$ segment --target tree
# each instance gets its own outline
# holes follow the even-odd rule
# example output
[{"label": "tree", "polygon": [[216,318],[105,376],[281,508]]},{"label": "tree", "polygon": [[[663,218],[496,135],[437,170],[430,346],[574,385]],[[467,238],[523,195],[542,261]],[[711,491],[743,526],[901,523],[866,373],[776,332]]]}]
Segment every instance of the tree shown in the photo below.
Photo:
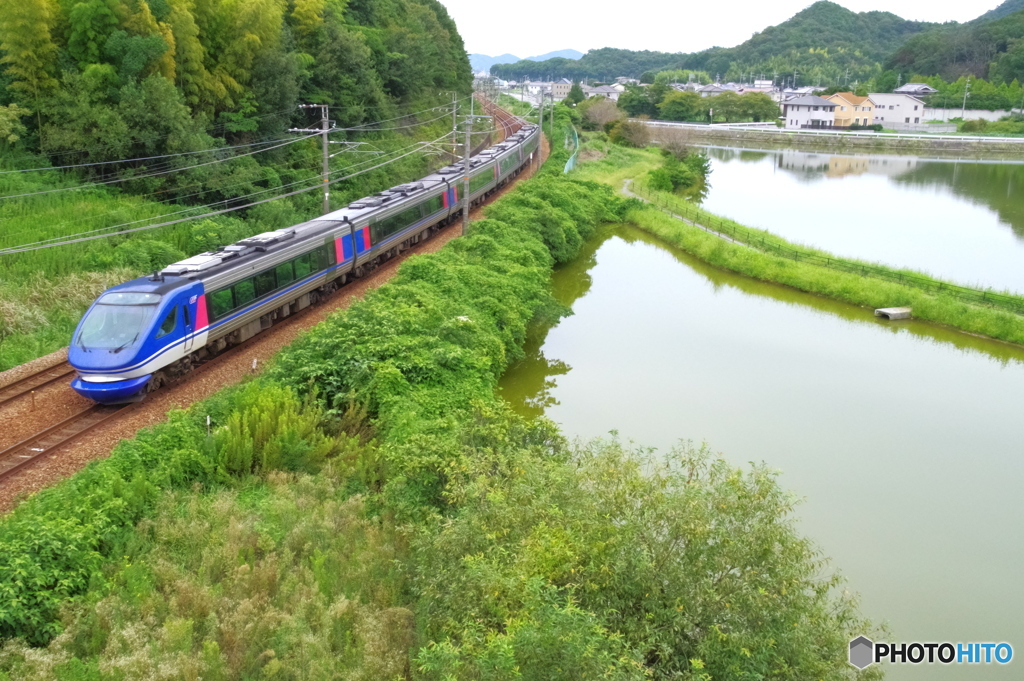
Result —
[{"label": "tree", "polygon": [[51,39],[51,31],[55,22],[53,6],[49,0],[19,0],[6,3],[0,14],[0,50],[3,54],[0,63],[7,64],[7,73],[12,79],[10,89],[25,94],[35,105],[38,126],[42,125],[40,98],[59,84],[52,74],[55,69],[57,47]]},{"label": "tree", "polygon": [[606,124],[622,119],[623,113],[614,103],[603,97],[594,97],[584,101],[577,108],[583,119],[583,124],[586,129],[595,130],[603,129]]},{"label": "tree", "polygon": [[89,0],[85,2],[81,2],[71,8],[68,20],[71,25],[71,31],[68,37],[68,51],[78,62],[79,67],[83,69],[88,65],[98,63],[104,46],[110,36],[117,28],[116,0]]},{"label": "tree", "polygon": [[773,121],[779,118],[780,114],[780,107],[769,95],[762,93],[751,92],[739,96],[742,101],[741,109],[745,117],[751,118],[754,122]]},{"label": "tree", "polygon": [[702,115],[702,97],[695,92],[680,92],[673,90],[666,95],[658,107],[661,119],[673,121],[697,121]]},{"label": "tree", "polygon": [[619,121],[610,132],[610,136],[613,142],[637,148],[642,148],[648,146],[651,140],[650,131],[646,123],[646,116],[641,116],[639,120],[632,121],[628,120]]},{"label": "tree", "polygon": [[566,98],[566,100],[575,105],[583,101],[586,97],[578,80],[575,80]]}]

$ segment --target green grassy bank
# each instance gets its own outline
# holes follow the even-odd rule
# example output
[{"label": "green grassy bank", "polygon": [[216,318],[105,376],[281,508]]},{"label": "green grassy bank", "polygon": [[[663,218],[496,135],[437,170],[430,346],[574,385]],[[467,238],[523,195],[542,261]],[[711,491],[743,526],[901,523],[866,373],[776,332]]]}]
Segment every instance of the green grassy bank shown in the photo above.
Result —
[{"label": "green grassy bank", "polygon": [[[958,286],[912,270],[891,268],[879,264],[839,258],[827,252],[791,243],[767,231],[752,228],[707,212],[671,193],[656,191],[642,185],[638,188],[643,196],[678,214],[684,213],[698,223],[729,234],[742,243],[734,243],[649,206],[635,207],[627,218],[636,226],[709,263],[764,281],[770,281],[867,308],[911,306],[915,317],[951,326],[967,332],[1024,345],[1024,317],[1000,308],[964,302],[957,294]],[[659,163],[660,155],[656,150],[634,150],[598,141],[585,144],[582,158],[587,159],[579,169],[580,176],[621,189],[630,178],[643,177]],[[802,261],[798,257],[814,260],[830,259],[848,270],[843,271]],[[1005,299],[1007,305],[1024,305],[1024,299],[1007,294],[995,294],[994,298]],[[914,280],[932,291],[945,287],[948,292],[930,293],[920,287],[900,284],[901,279]],[[858,267],[876,271],[884,279],[867,277],[857,272]]]},{"label": "green grassy bank", "polygon": [[878,673],[858,674],[845,662],[848,639],[871,630],[813,546],[797,534],[791,514],[794,501],[761,466],[739,471],[703,450],[685,447],[657,459],[610,441],[570,447],[551,422],[518,418],[494,393],[499,375],[521,354],[528,323],[562,313],[548,289],[552,268],[573,259],[599,222],[623,219],[638,204],[616,198],[610,189],[561,175],[568,150],[558,150],[541,172],[487,209],[487,217],[437,253],[411,258],[392,281],[309,332],[279,355],[265,375],[194,406],[119,446],[110,458],[23,503],[0,524],[0,679],[200,678],[207,679],[549,679],[876,678]]}]

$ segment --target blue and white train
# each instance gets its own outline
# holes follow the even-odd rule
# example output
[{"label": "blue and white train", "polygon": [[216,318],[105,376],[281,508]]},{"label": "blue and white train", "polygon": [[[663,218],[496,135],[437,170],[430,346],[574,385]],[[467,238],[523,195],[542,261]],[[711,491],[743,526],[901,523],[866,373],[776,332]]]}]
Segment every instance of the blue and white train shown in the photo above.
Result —
[{"label": "blue and white train", "polygon": [[[78,373],[71,386],[83,396],[100,403],[133,402],[189,370],[195,363],[242,342],[310,304],[427,236],[460,216],[463,170],[461,163],[443,168],[417,182],[400,185],[305,223],[247,238],[213,252],[202,253],[173,264],[150,276],[135,279],[106,290],[82,317],[69,346],[68,360]],[[469,184],[471,205],[479,202],[527,167],[537,152],[540,136],[538,126],[526,125],[512,136],[472,158]]]}]

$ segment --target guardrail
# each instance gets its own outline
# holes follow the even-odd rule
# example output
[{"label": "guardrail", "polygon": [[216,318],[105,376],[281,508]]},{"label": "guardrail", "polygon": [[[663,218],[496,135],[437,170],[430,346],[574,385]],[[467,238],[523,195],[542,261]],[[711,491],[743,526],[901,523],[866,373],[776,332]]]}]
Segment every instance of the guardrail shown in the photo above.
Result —
[{"label": "guardrail", "polygon": [[951,284],[926,277],[830,256],[825,256],[783,245],[747,228],[739,228],[729,224],[722,218],[702,210],[682,200],[651,190],[647,184],[634,182],[630,185],[633,192],[660,210],[676,218],[683,219],[707,232],[762,251],[799,262],[806,262],[838,271],[866,276],[913,287],[934,294],[948,295],[964,302],[994,307],[1019,315],[1024,315],[1024,297],[1010,295]]},{"label": "guardrail", "polygon": [[685,128],[699,130],[732,130],[778,136],[812,135],[826,137],[866,137],[875,138],[962,141],[993,143],[991,142],[1010,143],[1024,145],[1024,137],[1000,137],[910,133],[888,133],[868,131],[846,131],[823,129],[798,129],[741,127],[745,124],[698,124],[669,121],[630,119],[632,121],[644,123],[651,127],[674,128]]}]

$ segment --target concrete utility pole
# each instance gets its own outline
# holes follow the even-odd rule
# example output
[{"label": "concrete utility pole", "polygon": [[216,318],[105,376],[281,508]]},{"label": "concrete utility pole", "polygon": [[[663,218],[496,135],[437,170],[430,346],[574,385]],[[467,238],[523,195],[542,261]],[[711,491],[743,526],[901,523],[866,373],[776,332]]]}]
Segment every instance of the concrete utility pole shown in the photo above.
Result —
[{"label": "concrete utility pole", "polygon": [[471,146],[471,134],[476,118],[489,118],[489,116],[481,115],[474,115],[474,109],[475,99],[471,94],[471,110],[469,116],[464,118],[466,125],[464,154],[463,213],[462,229],[461,234],[465,235],[468,226],[471,200],[470,193],[470,159],[472,147]]},{"label": "concrete utility pole", "polygon": [[328,134],[334,130],[328,116],[328,105],[324,104],[301,104],[298,108],[305,109],[321,108],[321,127],[318,129],[313,128],[299,129],[295,128],[289,129],[290,132],[313,133],[321,132],[322,140],[322,155],[323,214],[330,212],[329,195],[329,156],[328,149],[329,143]]},{"label": "concrete utility pole", "polygon": [[967,81],[965,87],[965,91],[963,101],[961,119],[963,119],[965,115],[966,105],[966,101],[969,94],[970,82],[970,77],[968,74]]}]

